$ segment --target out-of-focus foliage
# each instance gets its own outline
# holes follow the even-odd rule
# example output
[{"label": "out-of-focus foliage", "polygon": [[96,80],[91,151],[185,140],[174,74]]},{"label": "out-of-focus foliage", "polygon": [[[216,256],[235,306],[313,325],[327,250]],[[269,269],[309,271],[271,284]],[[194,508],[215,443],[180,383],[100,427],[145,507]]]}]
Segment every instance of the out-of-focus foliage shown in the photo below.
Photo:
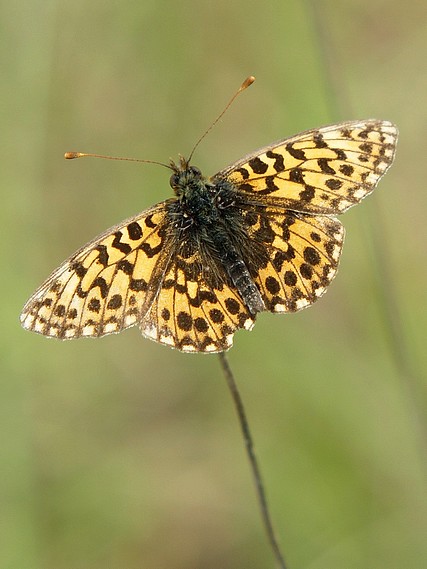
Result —
[{"label": "out-of-focus foliage", "polygon": [[374,195],[342,218],[348,232],[340,272],[326,295],[311,309],[289,316],[261,315],[252,333],[238,332],[230,359],[247,406],[277,530],[291,569],[425,568],[427,520],[425,368],[426,199],[425,158],[427,150],[425,9],[413,2],[410,10],[398,0],[339,2],[320,0],[310,2],[154,2],[128,3],[36,1],[19,3],[4,0],[1,7],[2,129],[2,282],[0,566],[9,569],[198,569],[272,567],[237,422],[216,357],[184,355],[142,339],[136,329],[95,341],[57,342],[22,331],[17,318],[25,300],[56,265],[97,233],[171,194],[165,169],[153,166],[91,160],[68,163],[62,160],[64,150],[81,150],[165,161],[189,150],[244,78],[253,73],[258,79],[197,150],[193,161],[209,175],[255,148],[298,131],[336,121],[374,117],[396,121],[401,132],[396,162]]}]

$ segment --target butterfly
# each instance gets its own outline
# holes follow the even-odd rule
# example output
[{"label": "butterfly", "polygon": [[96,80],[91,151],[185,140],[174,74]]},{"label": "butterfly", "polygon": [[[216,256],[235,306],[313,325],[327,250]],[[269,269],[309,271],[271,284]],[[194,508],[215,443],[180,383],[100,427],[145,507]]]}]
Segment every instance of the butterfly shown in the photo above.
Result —
[{"label": "butterfly", "polygon": [[23,328],[59,339],[104,336],[137,325],[145,337],[185,352],[221,352],[231,347],[236,329],[251,329],[258,313],[265,311],[276,313],[295,312],[312,304],[322,295],[336,274],[344,237],[344,228],[335,216],[344,212],[370,194],[394,160],[398,130],[391,122],[372,119],[340,123],[315,129],[275,142],[248,155],[209,178],[183,157],[169,165],[172,171],[170,182],[174,196],[111,228],[85,245],[59,266],[28,300],[21,314]]}]

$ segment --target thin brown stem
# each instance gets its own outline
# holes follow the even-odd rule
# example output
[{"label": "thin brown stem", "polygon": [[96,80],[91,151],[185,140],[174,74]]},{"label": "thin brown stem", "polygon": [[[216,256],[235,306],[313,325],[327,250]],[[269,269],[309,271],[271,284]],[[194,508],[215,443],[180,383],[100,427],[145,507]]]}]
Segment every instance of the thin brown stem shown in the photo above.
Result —
[{"label": "thin brown stem", "polygon": [[250,430],[243,403],[232,371],[225,353],[221,352],[219,356],[221,364],[233,401],[238,417],[245,444],[246,450],[253,476],[262,517],[269,542],[280,569],[288,569],[276,538],[270,514],[265,491],[258,463],[255,455],[253,439]]}]

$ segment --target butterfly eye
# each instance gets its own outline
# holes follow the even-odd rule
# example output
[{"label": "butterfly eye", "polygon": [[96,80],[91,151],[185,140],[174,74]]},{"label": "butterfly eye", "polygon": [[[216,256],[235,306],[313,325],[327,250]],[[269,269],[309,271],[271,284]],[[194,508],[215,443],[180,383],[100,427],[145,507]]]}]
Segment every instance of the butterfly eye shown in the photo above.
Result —
[{"label": "butterfly eye", "polygon": [[170,185],[172,188],[176,188],[178,184],[179,180],[179,176],[177,173],[173,173],[170,178],[170,182],[169,180]]}]

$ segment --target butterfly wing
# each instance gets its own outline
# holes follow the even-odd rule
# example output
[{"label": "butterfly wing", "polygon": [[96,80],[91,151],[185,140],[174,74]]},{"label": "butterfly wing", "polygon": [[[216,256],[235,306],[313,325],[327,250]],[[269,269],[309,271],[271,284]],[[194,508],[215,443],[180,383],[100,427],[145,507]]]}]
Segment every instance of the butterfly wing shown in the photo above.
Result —
[{"label": "butterfly wing", "polygon": [[381,177],[393,162],[397,137],[397,128],[389,121],[371,120],[347,122],[307,131],[292,137],[276,142],[249,155],[221,171],[214,177],[213,181],[225,178],[232,182],[238,191],[254,199],[296,211],[317,214],[339,214],[358,203],[373,190]]},{"label": "butterfly wing", "polygon": [[239,328],[251,329],[254,320],[233,287],[226,284],[227,277],[217,272],[208,252],[202,248],[188,253],[188,243],[170,228],[170,220],[167,215],[167,202],[164,202],[108,230],[80,249],[51,274],[27,302],[21,314],[21,322],[24,328],[48,336],[64,339],[83,337],[96,337],[119,332],[138,323],[145,337],[187,352],[217,352],[230,348],[233,334]]},{"label": "butterfly wing", "polygon": [[192,247],[191,243],[178,239],[177,248],[170,260],[158,294],[148,311],[139,324],[142,333],[148,338],[186,352],[205,352],[214,353],[231,348],[234,332],[239,328],[251,329],[255,318],[250,313],[224,271],[218,270],[210,253],[199,242],[198,247]]},{"label": "butterfly wing", "polygon": [[285,211],[270,207],[252,209],[248,232],[253,244],[259,249],[261,247],[265,252],[264,261],[255,263],[249,261],[254,280],[262,296],[266,309],[272,312],[295,312],[312,304],[324,293],[337,271],[344,238],[344,228],[340,222],[332,217],[316,215],[308,215],[290,211]]},{"label": "butterfly wing", "polygon": [[49,336],[64,339],[76,338],[82,336],[96,337],[118,332],[137,323],[150,306],[157,293],[170,256],[173,244],[167,230],[166,202],[162,202],[108,230],[80,249],[51,274],[27,302],[21,314],[21,322],[24,328]]}]

